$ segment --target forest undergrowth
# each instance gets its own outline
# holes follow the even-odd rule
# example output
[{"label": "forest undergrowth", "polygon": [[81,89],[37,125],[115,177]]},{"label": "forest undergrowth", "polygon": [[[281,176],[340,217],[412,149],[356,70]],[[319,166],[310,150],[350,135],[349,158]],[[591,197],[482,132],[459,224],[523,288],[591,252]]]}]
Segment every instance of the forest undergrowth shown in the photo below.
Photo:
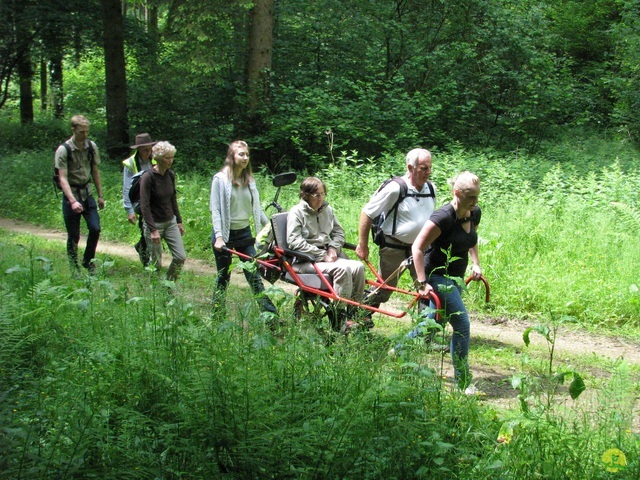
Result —
[{"label": "forest undergrowth", "polygon": [[[327,332],[316,318],[298,322],[285,313],[281,330],[272,332],[244,290],[230,289],[228,317],[213,317],[208,300],[212,281],[187,272],[177,285],[167,284],[135,263],[102,256],[96,277],[70,278],[62,247],[0,233],[2,288],[0,364],[1,474],[6,478],[428,478],[438,475],[461,478],[633,478],[640,476],[636,370],[624,361],[610,362],[597,390],[589,390],[595,378],[584,359],[571,363],[553,356],[557,326],[573,326],[636,338],[639,317],[637,279],[630,267],[638,253],[637,217],[632,203],[640,178],[619,160],[594,168],[538,163],[534,158],[485,156],[461,151],[434,155],[434,179],[443,203],[449,194],[445,181],[462,168],[472,170],[482,177],[481,262],[492,289],[492,302],[485,306],[482,291],[471,290],[467,297],[471,311],[537,321],[523,336],[544,338],[546,355],[518,355],[480,344],[470,355],[512,363],[511,387],[517,392],[517,406],[505,410],[455,391],[442,376],[442,368],[422,342],[411,346],[404,355],[386,355],[394,335],[384,331],[341,337]],[[0,215],[60,227],[58,199],[51,189],[47,171],[33,167],[44,152],[6,156],[7,174],[0,179]],[[317,174],[326,181],[330,199],[349,235],[354,242],[358,209],[387,175],[402,172],[402,157],[367,162],[352,151]],[[179,195],[187,230],[187,252],[195,258],[210,258],[208,200],[209,177],[179,171]],[[108,208],[102,213],[104,239],[134,239],[119,203],[119,170],[105,163],[102,169]],[[264,205],[274,193],[267,174],[257,174]],[[297,187],[283,190],[280,203],[289,207],[296,201]],[[275,298],[284,313],[290,311],[291,295],[283,291]]]}]

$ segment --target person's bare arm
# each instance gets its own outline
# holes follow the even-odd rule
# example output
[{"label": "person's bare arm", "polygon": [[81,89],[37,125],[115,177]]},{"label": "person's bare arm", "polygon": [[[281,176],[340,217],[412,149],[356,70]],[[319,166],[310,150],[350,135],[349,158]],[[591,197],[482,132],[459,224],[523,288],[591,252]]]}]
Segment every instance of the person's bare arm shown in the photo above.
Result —
[{"label": "person's bare arm", "polygon": [[92,176],[94,185],[95,185],[98,196],[98,205],[100,209],[104,208],[105,204],[102,193],[101,179],[99,170],[97,164],[92,164]]},{"label": "person's bare arm", "polygon": [[[441,232],[440,228],[431,221],[429,219],[425,224],[412,245],[412,250],[413,262],[416,273],[417,281],[421,283],[426,282],[427,278],[425,270],[424,255],[424,249],[440,236]],[[420,287],[418,292],[426,296],[432,289],[430,285],[425,283],[425,285]]]},{"label": "person's bare arm", "polygon": [[472,275],[474,280],[478,280],[482,274],[481,268],[479,264],[478,246],[477,244],[470,249],[469,250],[469,255],[472,261]]},{"label": "person's bare arm", "polygon": [[58,171],[59,179],[61,188],[65,196],[68,200],[72,209],[76,213],[80,213],[83,211],[83,207],[81,203],[77,201],[71,189],[68,179],[67,173],[67,169],[60,168]]},{"label": "person's bare arm", "polygon": [[363,260],[367,260],[369,255],[368,242],[372,224],[372,219],[365,213],[361,211],[358,234],[358,244],[355,251],[359,258]]}]

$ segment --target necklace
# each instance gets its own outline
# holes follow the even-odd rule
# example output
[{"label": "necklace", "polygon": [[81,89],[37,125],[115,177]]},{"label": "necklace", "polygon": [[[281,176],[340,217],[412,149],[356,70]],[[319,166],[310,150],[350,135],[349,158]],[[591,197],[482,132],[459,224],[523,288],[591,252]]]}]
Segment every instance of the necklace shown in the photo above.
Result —
[{"label": "necklace", "polygon": [[454,210],[455,216],[455,220],[456,222],[461,224],[470,221],[471,217],[470,212],[465,212],[468,214],[465,218],[461,218],[461,216],[459,212],[458,213],[457,205],[452,202],[451,203],[451,204]]}]

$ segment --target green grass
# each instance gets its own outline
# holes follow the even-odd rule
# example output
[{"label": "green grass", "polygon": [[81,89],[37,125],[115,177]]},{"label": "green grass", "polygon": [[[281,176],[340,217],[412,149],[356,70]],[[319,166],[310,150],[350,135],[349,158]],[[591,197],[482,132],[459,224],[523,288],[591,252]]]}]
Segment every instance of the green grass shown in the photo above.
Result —
[{"label": "green grass", "polygon": [[[639,478],[640,443],[634,418],[637,366],[579,356],[554,360],[550,373],[577,372],[587,381],[587,391],[575,401],[548,376],[549,358],[544,349],[479,344],[472,348],[470,363],[510,368],[522,381],[516,408],[504,410],[480,399],[463,397],[442,382],[439,358],[418,342],[401,355],[389,358],[386,352],[410,325],[378,317],[373,334],[336,337],[320,330],[308,319],[298,323],[289,315],[292,298],[284,293],[279,298],[284,325],[276,336],[266,327],[246,287],[231,285],[227,299],[229,317],[212,317],[209,303],[214,279],[185,272],[170,296],[163,281],[134,262],[99,255],[99,274],[95,277],[70,278],[62,244],[0,231],[0,291],[3,301],[0,305],[0,470],[6,478],[385,478],[611,478],[600,457],[613,446],[625,452],[629,465],[614,478]],[[480,285],[472,285],[466,297],[470,309],[479,315],[527,319],[547,324],[638,338],[640,299],[633,267],[639,254],[635,198],[640,182],[631,158],[599,163],[585,156],[579,165],[539,158],[455,151],[436,155],[434,178],[443,203],[447,197],[446,179],[466,167],[482,177],[481,262],[492,289],[492,302],[486,305]],[[62,229],[60,206],[50,182],[51,150],[4,154],[5,173],[0,179],[0,215]],[[351,242],[355,241],[360,207],[385,177],[402,171],[402,157],[367,161],[352,152],[317,174],[327,182],[330,197]],[[210,261],[209,176],[181,171],[177,156],[180,202],[187,229],[185,241],[189,256]],[[108,207],[101,213],[104,239],[134,244],[137,228],[128,224],[120,203],[121,170],[105,161],[102,173]],[[259,173],[259,187],[265,206],[275,192],[266,175]],[[297,186],[284,187],[279,203],[288,208],[297,201]],[[514,431],[510,442],[497,443],[506,424]],[[554,149],[555,158],[568,154],[569,146]]]},{"label": "green grass", "polygon": [[[640,187],[640,175],[630,168],[634,160],[633,155],[619,146],[612,147],[616,152],[628,154],[607,164],[599,153],[606,148],[594,145],[594,157],[589,157],[584,149],[579,149],[581,163],[575,153],[560,145],[553,149],[553,159],[559,158],[563,147],[573,162],[555,162],[544,158],[522,155],[475,154],[463,151],[436,154],[433,179],[438,188],[440,201],[444,203],[450,197],[446,181],[461,170],[467,168],[479,173],[482,180],[481,204],[484,212],[480,233],[480,253],[483,270],[491,285],[493,302],[485,307],[481,293],[470,295],[469,304],[473,310],[484,311],[497,315],[524,318],[538,318],[553,314],[566,323],[573,323],[592,330],[607,330],[637,337],[640,330],[640,287],[633,265],[640,253],[638,210],[631,201]],[[60,198],[54,191],[50,179],[51,152],[34,150],[5,155],[5,173],[0,180],[0,215],[61,229]],[[328,186],[329,198],[346,230],[348,241],[356,242],[360,208],[385,177],[403,170],[403,156],[374,160],[358,158],[356,152],[343,154],[336,163],[315,174],[323,178]],[[186,229],[184,241],[189,256],[211,262],[209,192],[211,177],[196,173],[181,172],[179,154],[174,167],[178,173],[179,201]],[[134,244],[138,229],[128,223],[121,205],[121,166],[105,161],[101,168],[107,206],[102,212],[102,239]],[[263,205],[267,205],[275,193],[266,172],[258,172],[257,177]],[[296,184],[282,189],[279,201],[286,209],[298,202]],[[376,247],[372,245],[372,260],[377,261]],[[403,279],[404,286],[410,286],[408,277]],[[211,175],[219,168],[213,165]],[[299,181],[307,174],[299,173]]]},{"label": "green grass", "polygon": [[[3,304],[0,308],[0,337],[2,449],[0,465],[7,478],[427,478],[442,474],[451,478],[605,478],[599,456],[612,445],[623,450],[633,462],[615,478],[634,478],[638,473],[638,440],[632,429],[634,388],[629,380],[637,371],[615,364],[606,393],[588,405],[598,413],[587,418],[581,408],[544,410],[545,390],[530,390],[532,410],[526,416],[517,409],[503,411],[451,391],[448,383],[441,383],[438,358],[417,344],[400,357],[386,355],[391,339],[383,332],[344,338],[325,335],[309,322],[297,322],[285,314],[283,328],[276,337],[265,326],[245,288],[232,287],[228,294],[229,318],[210,317],[207,280],[186,271],[171,296],[156,275],[142,271],[137,263],[115,258],[102,258],[97,277],[70,278],[62,244],[0,232]],[[471,351],[478,363],[509,364],[533,382],[545,370],[544,355],[526,360],[510,347],[491,360],[492,351],[481,348]],[[505,422],[517,424],[515,438],[508,444],[497,445],[498,433]],[[290,311],[285,295],[281,311]],[[380,322],[391,333],[391,322]],[[566,405],[566,394],[557,403]]]},{"label": "green grass", "polygon": [[[429,460],[438,443],[416,450],[407,448],[420,437],[423,425],[433,423],[424,410],[437,406],[432,376],[421,378],[388,360],[379,340],[345,339],[329,344],[317,332],[288,323],[281,341],[266,331],[251,303],[239,306],[240,314],[229,319],[211,318],[194,305],[169,295],[153,274],[134,272],[131,265],[118,261],[103,265],[97,278],[68,279],[63,251],[49,251],[36,240],[24,246],[14,244],[15,239],[2,235],[4,283],[3,327],[20,341],[11,342],[12,357],[3,358],[5,406],[2,410],[3,424],[12,426],[4,431],[3,470],[16,478],[47,478],[108,473],[114,478],[156,476],[210,478],[229,470],[240,478],[268,476],[293,471],[299,476],[333,477],[347,471],[360,472],[359,479],[404,469],[414,471]],[[431,427],[431,438],[447,438],[457,427],[439,422]],[[186,275],[178,291],[188,293],[199,285]],[[450,446],[439,454],[445,459],[454,450]]]},{"label": "green grass", "polygon": [[[480,246],[481,264],[493,290],[493,310],[496,314],[520,317],[539,317],[551,313],[589,329],[622,328],[629,332],[637,332],[640,326],[640,288],[633,266],[640,253],[638,210],[632,200],[640,189],[640,175],[634,170],[626,170],[634,158],[613,160],[608,164],[585,157],[582,164],[553,163],[538,157],[481,155],[464,152],[454,152],[435,155],[433,180],[438,188],[440,203],[449,198],[447,180],[464,168],[479,172],[482,181],[481,204],[483,211]],[[59,199],[51,186],[49,165],[52,160],[50,152],[34,151],[5,155],[5,174],[0,180],[0,215],[50,227],[63,228]],[[330,201],[346,231],[348,241],[356,242],[360,208],[385,177],[403,170],[403,157],[374,160],[360,159],[354,153],[344,156],[321,172],[313,172],[327,182]],[[175,166],[178,176],[179,201],[186,229],[185,246],[190,257],[211,261],[209,195],[211,177],[196,173],[181,172],[179,154]],[[105,161],[101,169],[107,207],[101,214],[103,228],[102,239],[134,244],[138,229],[128,223],[121,205],[121,166]],[[263,204],[267,205],[275,193],[268,175],[261,171],[257,176]],[[288,209],[297,202],[297,184],[282,189],[279,203]],[[472,309],[483,309],[481,298],[471,297]],[[376,260],[376,251],[373,247],[372,260]],[[219,168],[213,165],[211,175]],[[307,174],[299,173],[300,180]]]}]

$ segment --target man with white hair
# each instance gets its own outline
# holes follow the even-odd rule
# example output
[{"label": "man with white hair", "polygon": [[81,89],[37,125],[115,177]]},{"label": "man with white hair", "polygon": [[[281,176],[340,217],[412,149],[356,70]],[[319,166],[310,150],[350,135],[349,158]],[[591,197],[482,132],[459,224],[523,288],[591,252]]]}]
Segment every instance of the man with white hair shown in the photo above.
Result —
[{"label": "man with white hair", "polygon": [[[432,170],[432,155],[427,149],[417,148],[410,151],[406,157],[406,174],[401,177],[395,177],[382,186],[362,209],[359,224],[359,238],[355,253],[365,261],[369,256],[369,236],[374,218],[384,215],[384,221],[381,226],[383,235],[379,243],[379,273],[389,286],[396,287],[399,279],[397,272],[403,261],[411,256],[411,247],[416,237],[435,209],[436,203],[435,187],[429,180]],[[367,303],[377,308],[391,297],[391,290],[381,289],[366,299]],[[413,279],[417,279],[415,270],[410,262],[408,268]],[[373,323],[370,319],[366,321],[368,328],[373,327]]]}]

